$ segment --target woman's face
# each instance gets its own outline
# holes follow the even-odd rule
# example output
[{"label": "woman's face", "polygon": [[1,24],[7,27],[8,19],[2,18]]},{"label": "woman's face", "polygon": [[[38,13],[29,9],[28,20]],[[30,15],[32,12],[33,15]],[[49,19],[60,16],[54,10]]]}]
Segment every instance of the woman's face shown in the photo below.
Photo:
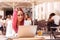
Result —
[{"label": "woman's face", "polygon": [[20,22],[24,19],[24,15],[22,11],[18,11],[17,15],[18,19],[18,22]]}]

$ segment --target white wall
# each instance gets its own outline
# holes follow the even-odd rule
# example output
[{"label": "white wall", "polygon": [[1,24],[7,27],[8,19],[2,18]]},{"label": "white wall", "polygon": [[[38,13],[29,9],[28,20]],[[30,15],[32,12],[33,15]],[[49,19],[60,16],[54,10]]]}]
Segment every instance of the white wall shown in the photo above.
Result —
[{"label": "white wall", "polygon": [[55,1],[54,6],[55,14],[56,12],[59,16],[60,14],[60,2],[56,2]]},{"label": "white wall", "polygon": [[[36,9],[36,11],[35,15],[36,13],[39,20],[44,20],[42,19],[48,20],[50,13],[54,13],[53,12],[60,15],[60,2],[47,2],[49,3],[46,2],[38,5],[37,5],[35,9]],[[37,8],[38,6],[38,10]]]},{"label": "white wall", "polygon": [[38,19],[38,5],[34,7],[35,9],[34,8],[34,13],[35,19]]}]

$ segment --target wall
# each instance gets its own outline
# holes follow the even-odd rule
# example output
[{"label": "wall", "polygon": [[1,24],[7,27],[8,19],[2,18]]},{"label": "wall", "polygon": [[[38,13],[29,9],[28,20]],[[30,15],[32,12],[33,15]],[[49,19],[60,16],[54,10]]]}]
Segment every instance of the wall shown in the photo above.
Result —
[{"label": "wall", "polygon": [[36,5],[35,10],[36,8],[35,12],[36,10],[35,15],[38,15],[36,16],[35,17],[35,18],[38,17],[38,20],[44,20],[42,19],[48,20],[50,13],[54,12],[55,13],[59,15],[60,15],[60,2],[46,2],[38,5]]}]

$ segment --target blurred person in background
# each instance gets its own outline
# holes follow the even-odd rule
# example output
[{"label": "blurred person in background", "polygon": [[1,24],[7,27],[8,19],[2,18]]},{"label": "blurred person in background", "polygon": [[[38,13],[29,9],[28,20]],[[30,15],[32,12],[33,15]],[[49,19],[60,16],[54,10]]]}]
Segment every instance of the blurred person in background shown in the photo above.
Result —
[{"label": "blurred person in background", "polygon": [[29,15],[30,14],[25,13],[25,20],[24,21],[25,25],[31,25],[32,23],[31,19]]},{"label": "blurred person in background", "polygon": [[7,15],[6,17],[6,21],[10,20],[11,15]]},{"label": "blurred person in background", "polygon": [[55,13],[57,14],[51,18],[54,20],[54,24],[57,26],[59,26],[60,18],[60,14],[59,13]]},{"label": "blurred person in background", "polygon": [[12,19],[11,16],[12,15],[7,15],[6,20],[6,27],[8,23],[8,21],[10,21]]},{"label": "blurred person in background", "polygon": [[[50,27],[58,27],[59,25],[60,20],[60,16],[54,13],[51,13],[48,20],[48,30],[50,30]],[[56,31],[57,28],[52,28],[53,31]]]},{"label": "blurred person in background", "polygon": [[[7,18],[6,18],[6,37],[8,33],[10,32],[10,27],[9,26],[11,26],[10,24],[11,24],[11,22],[12,20],[11,20],[11,15],[7,15]],[[9,29],[9,30],[8,29]],[[8,31],[7,30],[8,30]],[[9,31],[9,32],[8,32]]]},{"label": "blurred person in background", "polygon": [[6,20],[3,20],[2,29],[2,34],[5,35],[6,33]]},{"label": "blurred person in background", "polygon": [[2,17],[0,14],[0,32],[2,35],[2,26],[3,22]]},{"label": "blurred person in background", "polygon": [[[54,20],[53,18],[52,20],[53,16],[57,15],[55,13],[51,13],[49,16],[48,23],[47,22],[48,30],[48,31],[52,31],[50,29],[50,27],[56,26],[54,24]],[[55,31],[57,29],[52,29]]]}]

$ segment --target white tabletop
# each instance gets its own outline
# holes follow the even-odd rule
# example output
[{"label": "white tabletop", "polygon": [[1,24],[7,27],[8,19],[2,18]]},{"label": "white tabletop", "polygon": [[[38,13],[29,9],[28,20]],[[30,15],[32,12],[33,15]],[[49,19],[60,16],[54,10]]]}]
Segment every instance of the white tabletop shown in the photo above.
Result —
[{"label": "white tabletop", "polygon": [[18,38],[16,39],[16,38],[12,40],[18,40],[18,39],[21,40],[38,40],[42,39],[43,40],[47,39],[51,39],[49,35],[44,36],[40,36],[36,35],[35,37],[29,38]]},{"label": "white tabletop", "polygon": [[46,40],[43,38],[19,38],[17,39],[12,39],[15,40]]}]

